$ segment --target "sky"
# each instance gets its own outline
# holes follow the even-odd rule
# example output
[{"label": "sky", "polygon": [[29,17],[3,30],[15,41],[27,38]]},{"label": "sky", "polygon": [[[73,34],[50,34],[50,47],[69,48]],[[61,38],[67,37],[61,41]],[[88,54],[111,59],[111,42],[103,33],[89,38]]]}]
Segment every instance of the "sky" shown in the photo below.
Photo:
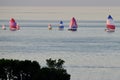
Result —
[{"label": "sky", "polygon": [[0,6],[120,6],[120,0],[0,0]]}]

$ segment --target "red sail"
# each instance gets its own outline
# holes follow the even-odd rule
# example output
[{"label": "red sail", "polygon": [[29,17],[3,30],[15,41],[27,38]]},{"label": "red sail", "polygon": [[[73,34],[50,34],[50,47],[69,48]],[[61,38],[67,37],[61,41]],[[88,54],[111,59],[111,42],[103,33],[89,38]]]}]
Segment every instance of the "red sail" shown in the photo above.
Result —
[{"label": "red sail", "polygon": [[10,30],[16,30],[17,28],[17,26],[16,28],[17,24],[13,18],[11,18],[9,22],[9,26]]},{"label": "red sail", "polygon": [[115,25],[107,25],[107,29],[115,29]]}]

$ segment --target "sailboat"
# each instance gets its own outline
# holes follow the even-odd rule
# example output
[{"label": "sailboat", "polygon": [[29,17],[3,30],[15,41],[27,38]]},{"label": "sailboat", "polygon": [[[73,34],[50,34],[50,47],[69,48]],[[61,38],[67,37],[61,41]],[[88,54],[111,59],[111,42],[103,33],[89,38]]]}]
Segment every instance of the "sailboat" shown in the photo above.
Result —
[{"label": "sailboat", "polygon": [[59,28],[59,30],[63,30],[64,28],[63,21],[60,21]]},{"label": "sailboat", "polygon": [[2,26],[2,30],[6,30],[6,28],[4,24]]},{"label": "sailboat", "polygon": [[49,31],[50,30],[52,30],[52,25],[50,23],[48,26]]},{"label": "sailboat", "polygon": [[78,26],[75,18],[73,17],[70,22],[69,27],[69,29],[67,30],[72,31],[77,31]]},{"label": "sailboat", "polygon": [[115,25],[113,19],[111,15],[109,15],[106,22],[106,27],[105,31],[110,32],[114,32],[115,30]]},{"label": "sailboat", "polygon": [[14,18],[11,18],[9,22],[9,27],[11,31],[13,31],[17,30],[17,24]]}]

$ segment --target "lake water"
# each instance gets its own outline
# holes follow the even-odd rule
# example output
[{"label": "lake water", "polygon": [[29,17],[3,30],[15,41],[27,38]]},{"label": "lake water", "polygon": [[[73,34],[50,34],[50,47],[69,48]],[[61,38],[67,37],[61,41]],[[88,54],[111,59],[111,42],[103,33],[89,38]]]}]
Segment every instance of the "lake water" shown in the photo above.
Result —
[{"label": "lake water", "polygon": [[[0,7],[0,25],[5,24],[7,30],[4,30],[0,29],[0,58],[17,59],[23,60],[27,59],[31,60],[35,60],[39,62],[41,66],[45,66],[45,60],[49,58],[56,59],[63,59],[65,62],[64,67],[68,72],[71,76],[71,80],[119,80],[120,78],[120,34],[119,36],[120,30],[120,7],[111,7],[109,12],[107,7],[53,7],[4,7]],[[106,20],[109,13],[113,16],[114,19],[116,24],[116,31],[112,33],[108,33],[104,31],[105,27]],[[74,32],[67,31],[69,24],[70,19],[74,16],[76,18],[79,26],[78,31]],[[21,27],[21,30],[17,31],[10,31],[8,27],[9,20],[12,16],[13,17]],[[58,29],[59,21],[63,20],[65,27],[64,31],[59,31]],[[52,24],[53,28],[52,30],[48,30],[47,26],[49,25],[47,24]]]}]

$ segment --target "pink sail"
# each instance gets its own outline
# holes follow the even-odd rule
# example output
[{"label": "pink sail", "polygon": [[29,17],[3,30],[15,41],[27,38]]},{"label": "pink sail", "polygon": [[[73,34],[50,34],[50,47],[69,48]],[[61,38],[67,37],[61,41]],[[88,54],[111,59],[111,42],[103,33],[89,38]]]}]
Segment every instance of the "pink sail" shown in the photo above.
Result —
[{"label": "pink sail", "polygon": [[11,18],[9,22],[9,26],[10,30],[15,31],[13,30],[17,30],[17,26],[16,28],[17,24],[13,18]]},{"label": "pink sail", "polygon": [[110,32],[114,32],[115,30],[115,25],[113,19],[111,15],[109,15],[107,20],[106,23],[106,29],[107,27],[106,31]]},{"label": "pink sail", "polygon": [[73,17],[70,22],[69,27],[69,29],[67,30],[76,31],[78,27],[78,26],[75,18]]}]

